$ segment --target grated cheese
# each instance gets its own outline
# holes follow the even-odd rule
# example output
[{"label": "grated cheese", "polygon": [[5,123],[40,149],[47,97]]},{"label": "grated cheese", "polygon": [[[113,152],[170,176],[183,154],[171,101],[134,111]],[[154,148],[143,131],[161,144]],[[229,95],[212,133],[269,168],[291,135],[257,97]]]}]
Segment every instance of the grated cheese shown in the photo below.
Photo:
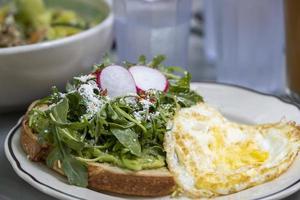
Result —
[{"label": "grated cheese", "polygon": [[142,114],[145,114],[143,112],[145,111],[135,111],[137,112],[133,112],[133,117],[134,115],[135,119],[139,121],[139,122],[143,120],[144,119]]},{"label": "grated cheese", "polygon": [[144,110],[149,110],[150,106],[154,104],[152,103],[148,100],[144,99],[143,99],[141,100],[140,101],[141,105],[143,106],[143,110],[146,109]]},{"label": "grated cheese", "polygon": [[125,98],[124,99],[125,103],[128,105],[133,105],[137,104],[137,100],[135,96],[129,96]]},{"label": "grated cheese", "polygon": [[154,114],[152,111],[150,114],[149,110],[151,105],[152,106],[154,104],[147,99],[142,99],[138,102],[142,105],[142,110],[140,110],[133,112],[133,116],[139,121],[146,120],[150,120],[160,115],[159,111],[155,111]]},{"label": "grated cheese", "polygon": [[78,80],[84,83],[85,83],[94,78],[95,78],[94,75],[90,74],[89,75],[85,75],[76,77],[73,78],[76,80]]},{"label": "grated cheese", "polygon": [[99,111],[103,103],[98,97],[98,95],[93,91],[97,90],[99,93],[99,89],[96,82],[92,80],[91,80],[86,83],[81,85],[80,86],[78,89],[79,94],[84,98],[86,105],[87,109],[87,113],[93,116],[93,115]]}]

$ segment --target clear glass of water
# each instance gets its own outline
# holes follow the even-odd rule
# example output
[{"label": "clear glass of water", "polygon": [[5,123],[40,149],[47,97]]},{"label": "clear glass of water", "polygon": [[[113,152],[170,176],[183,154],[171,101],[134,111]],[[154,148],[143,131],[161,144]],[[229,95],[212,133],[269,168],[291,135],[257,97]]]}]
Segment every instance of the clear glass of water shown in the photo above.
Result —
[{"label": "clear glass of water", "polygon": [[219,1],[215,0],[204,0],[204,4],[203,2],[204,8],[203,12],[204,18],[204,41],[203,39],[204,47],[204,51],[207,61],[213,63],[216,61],[217,57],[217,25],[216,21],[218,17],[218,15],[216,7]]},{"label": "clear glass of water", "polygon": [[[208,21],[210,26],[215,30],[217,36],[208,35],[208,40],[207,51],[212,50],[215,54],[217,66],[217,81],[236,84],[244,86],[268,93],[280,93],[284,92],[285,86],[284,37],[284,25],[283,0],[207,0],[209,12],[209,15],[213,15],[213,18]],[[206,33],[210,34],[212,28]]]},{"label": "clear glass of water", "polygon": [[115,28],[117,43],[117,54],[119,60],[126,60],[132,62],[136,62],[139,56],[143,54],[149,59],[158,54],[163,54],[168,57],[165,64],[186,67],[188,64],[188,39],[190,28],[191,6],[191,0],[114,0],[115,24]]}]

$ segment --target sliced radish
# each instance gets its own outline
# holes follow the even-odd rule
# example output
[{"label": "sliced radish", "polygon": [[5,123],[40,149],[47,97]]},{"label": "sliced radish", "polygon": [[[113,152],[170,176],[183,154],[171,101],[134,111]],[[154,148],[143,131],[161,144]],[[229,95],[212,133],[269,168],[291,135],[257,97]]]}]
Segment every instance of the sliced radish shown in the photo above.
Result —
[{"label": "sliced radish", "polygon": [[162,91],[167,91],[168,87],[168,81],[166,77],[159,71],[155,69],[149,67],[143,66],[132,66],[134,67],[130,67],[129,70],[133,77],[138,91],[145,91],[150,89],[154,89]]},{"label": "sliced radish", "polygon": [[106,90],[109,97],[114,97],[123,96],[129,94],[136,93],[136,87],[135,82],[131,74],[128,70],[121,66],[116,65],[112,65],[103,69],[100,74],[99,80],[101,89]]},{"label": "sliced radish", "polygon": [[101,71],[102,70],[98,69],[94,72],[90,74],[94,75],[96,78],[96,82],[100,87],[100,78],[99,80],[101,72]]}]

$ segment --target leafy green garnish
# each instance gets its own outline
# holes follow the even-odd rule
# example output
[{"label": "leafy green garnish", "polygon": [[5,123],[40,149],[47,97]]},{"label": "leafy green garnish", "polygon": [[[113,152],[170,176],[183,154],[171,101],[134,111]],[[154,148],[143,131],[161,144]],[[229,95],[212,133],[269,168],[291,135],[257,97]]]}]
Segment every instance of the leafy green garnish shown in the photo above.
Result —
[{"label": "leafy green garnish", "polygon": [[[105,95],[105,91],[101,91],[96,84],[96,78],[87,78],[83,79],[76,77],[67,85],[67,93],[62,94],[54,87],[52,94],[40,102],[39,105],[46,104],[49,109],[43,110],[35,107],[29,114],[29,125],[39,137],[41,142],[51,143],[52,149],[46,160],[47,165],[51,167],[57,162],[59,162],[70,183],[85,187],[87,184],[87,162],[104,162],[124,168],[132,170],[152,169],[165,166],[165,153],[163,147],[164,135],[167,130],[167,123],[171,120],[178,109],[191,106],[202,101],[202,97],[190,89],[191,75],[187,72],[178,67],[166,67],[162,65],[165,56],[158,55],[146,66],[158,69],[167,77],[169,85],[168,91],[164,92],[155,90],[149,90],[135,95],[131,95],[110,99]],[[96,73],[112,63],[108,58],[104,63],[94,66],[94,73]],[[146,65],[147,61],[145,56],[141,56],[139,59],[139,65]],[[80,88],[85,88],[92,87],[88,94],[84,94]],[[127,68],[135,64],[127,63]]]},{"label": "leafy green garnish", "polygon": [[59,123],[66,123],[67,121],[67,117],[69,109],[69,105],[68,100],[67,98],[63,98],[63,99],[50,109],[50,117],[51,117],[53,121],[55,121]]},{"label": "leafy green garnish", "polygon": [[138,64],[142,65],[146,65],[146,56],[145,55],[141,55],[138,60],[140,62]]},{"label": "leafy green garnish", "polygon": [[53,167],[55,161],[61,162],[63,171],[67,177],[70,184],[73,184],[79,186],[86,187],[88,183],[87,178],[87,170],[85,164],[78,160],[71,154],[71,150],[75,150],[75,151],[79,152],[84,148],[84,143],[80,141],[71,133],[72,129],[62,128],[57,126],[56,122],[64,124],[68,122],[67,118],[69,109],[68,98],[64,98],[54,106],[50,108],[50,112],[49,115],[51,119],[54,123],[51,131],[54,143],[54,147],[48,156],[46,162],[48,166]]},{"label": "leafy green garnish", "polygon": [[63,170],[65,173],[68,179],[69,183],[75,185],[83,187],[87,187],[88,183],[88,177],[87,168],[84,163],[71,156],[67,156],[63,158],[62,164]]},{"label": "leafy green garnish", "polygon": [[138,135],[133,131],[129,128],[126,129],[112,128],[110,129],[112,133],[124,147],[129,149],[129,150],[133,155],[140,156],[141,154],[141,147],[138,140]]},{"label": "leafy green garnish", "polygon": [[156,68],[161,67],[161,63],[166,59],[164,55],[158,55],[154,57],[152,61],[148,64],[149,67],[153,67]]}]

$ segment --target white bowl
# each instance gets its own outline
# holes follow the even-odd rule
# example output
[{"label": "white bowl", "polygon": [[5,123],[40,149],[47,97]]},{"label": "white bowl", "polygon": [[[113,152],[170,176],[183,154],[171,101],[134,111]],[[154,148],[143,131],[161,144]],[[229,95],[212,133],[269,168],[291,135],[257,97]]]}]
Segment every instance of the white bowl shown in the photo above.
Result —
[{"label": "white bowl", "polygon": [[112,44],[113,36],[113,15],[111,5],[111,1],[105,0],[110,8],[108,16],[99,24],[87,30],[75,35],[61,39],[29,45],[6,48],[0,48],[0,113],[23,108],[35,99],[41,98],[49,94],[51,90],[51,86],[57,86],[62,90],[67,82],[73,76],[90,71],[95,63],[99,62],[104,54],[109,51]]}]

